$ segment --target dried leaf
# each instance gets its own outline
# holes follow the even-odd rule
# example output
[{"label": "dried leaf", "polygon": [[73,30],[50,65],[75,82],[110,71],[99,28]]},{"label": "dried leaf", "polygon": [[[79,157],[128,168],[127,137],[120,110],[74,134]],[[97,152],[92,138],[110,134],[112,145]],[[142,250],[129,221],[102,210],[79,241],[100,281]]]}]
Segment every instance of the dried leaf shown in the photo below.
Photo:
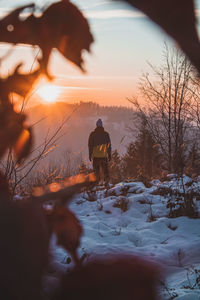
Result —
[{"label": "dried leaf", "polygon": [[90,45],[94,40],[90,30],[88,22],[79,9],[73,4],[67,0],[62,0],[62,1],[54,3],[45,10],[40,18],[35,17],[33,13],[23,21],[19,17],[21,12],[26,8],[30,7],[30,5],[20,7],[14,10],[0,21],[1,33],[0,41],[10,43],[20,43],[33,45],[37,45],[42,49],[43,58],[37,61],[41,64],[41,69],[48,74],[47,69],[50,54],[53,48],[57,48],[63,55],[66,58],[75,64],[84,71],[82,53],[83,50],[90,51]]},{"label": "dried leaf", "polygon": [[32,136],[32,132],[31,128],[24,128],[21,133],[14,146],[14,150],[17,160],[18,164],[19,163],[28,156],[31,150],[32,146],[32,141],[33,137]]},{"label": "dried leaf", "polygon": [[12,74],[5,79],[0,79],[0,98],[2,102],[8,102],[10,93],[15,93],[21,96],[22,97],[26,97],[34,83],[38,77],[40,73],[38,69],[32,73],[22,74],[19,73],[19,69],[23,63],[19,63],[14,70],[13,74]]},{"label": "dried leaf", "polygon": [[13,108],[12,104],[4,104],[0,103],[0,141],[1,139],[0,148],[0,157],[2,157],[8,148],[14,147],[17,160],[19,162],[26,157],[29,153],[31,149],[32,143],[32,137],[31,128],[27,128],[24,124],[25,120],[25,115],[20,113],[16,113]]},{"label": "dried leaf", "polygon": [[0,157],[3,155],[8,148],[14,146],[14,145],[17,141],[23,130],[23,126],[25,118],[24,114],[19,114],[14,111],[12,105],[1,105],[0,103],[0,129],[1,127],[0,134],[0,141],[1,139],[0,148]]}]

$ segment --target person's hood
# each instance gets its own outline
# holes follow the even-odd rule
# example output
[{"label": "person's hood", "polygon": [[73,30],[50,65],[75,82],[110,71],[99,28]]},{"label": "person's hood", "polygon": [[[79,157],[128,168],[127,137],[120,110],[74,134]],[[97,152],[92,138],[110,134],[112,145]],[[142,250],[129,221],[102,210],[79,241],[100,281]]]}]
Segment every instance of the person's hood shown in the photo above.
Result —
[{"label": "person's hood", "polygon": [[102,127],[96,127],[94,131],[97,132],[104,132],[104,127],[100,126]]}]

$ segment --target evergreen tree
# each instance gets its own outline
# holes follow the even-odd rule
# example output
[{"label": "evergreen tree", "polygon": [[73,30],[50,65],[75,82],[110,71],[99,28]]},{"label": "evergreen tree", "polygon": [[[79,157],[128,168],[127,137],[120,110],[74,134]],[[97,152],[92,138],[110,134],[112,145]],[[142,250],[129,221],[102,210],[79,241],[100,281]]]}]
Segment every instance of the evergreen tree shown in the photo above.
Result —
[{"label": "evergreen tree", "polygon": [[160,166],[161,164],[161,156],[159,150],[159,145],[157,145],[150,132],[147,127],[145,120],[142,120],[141,128],[135,143],[135,147],[137,163],[137,175],[142,177],[151,178],[160,174],[161,170]]},{"label": "evergreen tree", "polygon": [[186,165],[186,171],[185,171],[187,175],[194,177],[200,174],[200,154],[198,150],[198,147],[196,142],[195,141],[190,151],[189,152]]},{"label": "evergreen tree", "polygon": [[121,159],[117,150],[114,150],[112,153],[110,167],[110,177],[112,182],[115,183],[119,182],[123,179],[121,165]]},{"label": "evergreen tree", "polygon": [[156,144],[152,136],[147,127],[145,120],[142,120],[138,135],[135,142],[130,143],[127,149],[127,153],[125,155],[123,159],[124,173],[127,178],[133,177],[150,179],[158,176],[161,174],[161,169],[162,159],[159,149],[159,145]]},{"label": "evergreen tree", "polygon": [[82,160],[79,166],[79,173],[82,174],[88,174],[89,169],[87,167],[84,161]]},{"label": "evergreen tree", "polygon": [[133,178],[137,176],[137,167],[136,152],[135,145],[133,142],[128,145],[126,154],[123,157],[122,165],[122,169],[124,177],[128,179]]}]

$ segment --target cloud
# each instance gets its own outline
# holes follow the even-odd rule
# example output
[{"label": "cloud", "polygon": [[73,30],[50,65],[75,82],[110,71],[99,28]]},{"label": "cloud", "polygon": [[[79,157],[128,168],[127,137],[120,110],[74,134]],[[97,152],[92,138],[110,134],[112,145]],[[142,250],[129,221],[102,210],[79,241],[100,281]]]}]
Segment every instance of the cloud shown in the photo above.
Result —
[{"label": "cloud", "polygon": [[113,9],[113,10],[95,11],[87,11],[85,12],[85,16],[90,19],[104,19],[121,18],[138,18],[145,17],[145,15],[141,12],[132,10],[124,9]]},{"label": "cloud", "polygon": [[91,87],[75,86],[57,86],[60,88],[64,90],[101,90],[99,91],[103,90],[106,91],[110,89],[95,87]]},{"label": "cloud", "polygon": [[0,7],[0,18],[2,18],[6,16],[6,15],[12,11],[12,9],[6,8],[4,8]]},{"label": "cloud", "polygon": [[122,79],[133,80],[138,77],[136,76],[138,75],[132,76],[125,76],[115,75],[111,76],[99,75],[93,76],[95,75],[86,75],[88,76],[82,75],[74,75],[76,76],[71,75],[69,76],[65,74],[59,73],[57,73],[56,76],[56,81],[58,81],[64,79],[70,79],[87,80],[93,80],[91,81],[100,80],[106,81],[109,80],[118,80],[120,81]]},{"label": "cloud", "polygon": [[89,9],[101,7],[106,5],[113,4],[113,2],[109,0],[104,1],[102,0],[100,1],[102,2],[98,2],[94,3],[96,2],[92,3],[90,3],[86,6],[82,8],[86,9]]},{"label": "cloud", "polygon": [[[84,12],[84,14],[87,18],[92,19],[102,19],[121,18],[137,18],[144,17],[145,15],[139,11],[137,11],[126,9],[122,9],[96,10],[91,10],[85,9]],[[4,17],[12,11],[12,9],[10,8],[4,8],[0,7],[0,18],[2,18]],[[21,17],[24,18],[28,17],[30,15],[30,11],[29,14],[26,10],[26,12],[21,13]],[[110,3],[108,2],[102,2],[101,5],[106,3]],[[96,5],[93,6],[97,6],[97,3]],[[99,7],[100,4],[98,4]]]}]

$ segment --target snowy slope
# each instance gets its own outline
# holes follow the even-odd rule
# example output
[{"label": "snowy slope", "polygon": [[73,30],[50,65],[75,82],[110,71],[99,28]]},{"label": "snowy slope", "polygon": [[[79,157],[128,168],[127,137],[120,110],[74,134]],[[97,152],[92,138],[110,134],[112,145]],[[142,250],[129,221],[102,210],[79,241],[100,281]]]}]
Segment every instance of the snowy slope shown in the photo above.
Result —
[{"label": "snowy slope", "polygon": [[[172,177],[169,181],[162,183],[157,180],[152,183],[152,187],[147,188],[140,182],[119,183],[106,189],[102,186],[98,186],[96,191],[92,193],[83,193],[76,196],[70,205],[70,209],[75,212],[82,224],[84,229],[84,233],[79,251],[80,256],[84,256],[86,262],[97,254],[118,253],[129,253],[139,255],[160,264],[165,271],[166,277],[165,283],[161,288],[161,293],[164,299],[182,299],[187,300],[200,299],[200,285],[197,284],[200,279],[200,218],[193,219],[186,217],[168,218],[169,210],[166,206],[169,197],[165,196],[157,195],[156,191],[160,188],[177,188],[177,180]],[[63,249],[56,246],[54,238],[52,241],[52,262],[50,268],[51,273],[48,278],[51,282],[52,290],[57,283],[57,277],[68,269],[74,267],[68,255]],[[188,184],[188,189],[199,190],[200,182]],[[200,201],[196,201],[197,209],[200,213]],[[187,183],[191,181],[189,177],[184,177],[184,182]],[[181,192],[181,184],[179,189]]]}]

